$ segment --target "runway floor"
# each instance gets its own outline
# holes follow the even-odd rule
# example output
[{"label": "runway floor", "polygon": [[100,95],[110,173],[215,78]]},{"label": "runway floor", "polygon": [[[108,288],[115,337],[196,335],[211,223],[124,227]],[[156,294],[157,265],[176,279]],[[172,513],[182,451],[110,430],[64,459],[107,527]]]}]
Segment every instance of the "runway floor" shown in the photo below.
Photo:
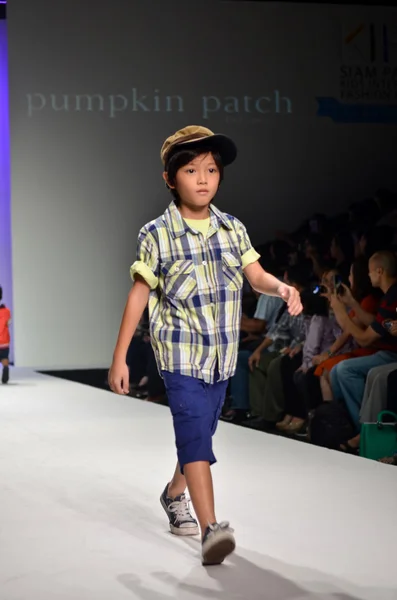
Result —
[{"label": "runway floor", "polygon": [[220,567],[202,568],[199,556],[199,540],[172,537],[158,498],[174,469],[175,457],[173,431],[168,409],[67,381],[16,369],[8,386],[0,386],[0,600],[166,600],[170,599],[253,600],[397,600],[396,542],[397,538],[397,468],[221,423],[215,438],[215,450],[219,463],[213,467],[218,520],[229,520],[236,532],[237,552]]}]

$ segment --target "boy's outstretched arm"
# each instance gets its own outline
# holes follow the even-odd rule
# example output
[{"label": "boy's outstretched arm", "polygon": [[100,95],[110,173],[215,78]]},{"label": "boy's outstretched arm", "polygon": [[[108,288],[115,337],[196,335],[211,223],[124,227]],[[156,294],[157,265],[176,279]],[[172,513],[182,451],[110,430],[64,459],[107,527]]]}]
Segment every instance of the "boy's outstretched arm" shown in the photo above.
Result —
[{"label": "boy's outstretched arm", "polygon": [[149,299],[150,287],[142,277],[135,275],[135,282],[129,294],[124,312],[116,345],[114,352],[112,365],[109,371],[108,379],[111,390],[119,394],[129,394],[129,370],[126,361],[127,352],[132,339]]}]

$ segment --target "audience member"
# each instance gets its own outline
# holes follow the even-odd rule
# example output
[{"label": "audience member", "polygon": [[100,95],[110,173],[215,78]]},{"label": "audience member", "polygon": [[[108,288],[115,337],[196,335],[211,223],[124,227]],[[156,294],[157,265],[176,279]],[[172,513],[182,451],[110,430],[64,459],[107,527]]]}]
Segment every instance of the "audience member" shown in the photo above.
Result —
[{"label": "audience member", "polygon": [[[379,413],[387,408],[388,393],[388,381],[389,375],[397,369],[397,362],[392,363],[373,368],[368,373],[362,403],[360,414],[360,423],[377,422]],[[393,335],[397,335],[397,327],[395,326],[393,331]],[[397,439],[396,441],[396,449],[397,447]]]},{"label": "audience member", "polygon": [[[352,264],[349,277],[350,289],[343,283],[339,286],[339,298],[350,310],[349,314],[355,324],[363,328],[369,326],[375,317],[380,301],[380,294],[372,286],[368,273],[368,261],[362,257],[355,260]],[[326,402],[333,399],[330,381],[330,373],[335,365],[350,358],[367,356],[376,352],[376,346],[365,348],[360,347],[351,334],[341,330],[336,323],[335,332],[335,341],[326,351],[313,358],[313,364],[318,365],[314,372],[316,376],[320,377],[320,383],[323,399]],[[328,291],[328,300],[335,291],[335,272],[331,271],[324,276],[324,284]]]},{"label": "audience member", "polygon": [[328,251],[328,239],[321,235],[320,234],[312,233],[304,240],[303,250],[305,258],[312,262],[312,276],[318,280],[322,275],[329,260]]},{"label": "audience member", "polygon": [[[374,321],[364,329],[358,326],[348,315],[344,304],[336,294],[332,295],[331,302],[335,316],[343,330],[352,335],[361,347],[376,346],[378,351],[370,356],[348,359],[336,365],[331,372],[331,384],[334,397],[344,401],[358,434],[360,429],[359,417],[363,398],[367,374],[374,367],[397,362],[397,338],[392,336],[384,324],[395,317],[397,308],[397,263],[395,255],[391,252],[384,251],[374,254],[369,261],[369,275],[373,286],[381,289],[384,295]],[[347,440],[340,449],[350,452],[356,452],[359,445],[359,435],[353,440]]]},{"label": "audience member", "polygon": [[[303,299],[305,320],[305,340],[301,356],[301,364],[295,371],[284,369],[282,373],[283,386],[286,391],[285,396],[285,415],[283,420],[278,422],[276,426],[278,430],[291,434],[301,431],[305,425],[309,410],[312,408],[313,396],[319,396],[313,388],[319,380],[313,379],[313,357],[322,353],[334,340],[334,325],[333,320],[329,318],[327,300],[319,295],[310,294]],[[286,357],[283,361],[287,365],[292,363]]]},{"label": "audience member", "polygon": [[246,314],[242,314],[241,325],[241,330],[246,335],[240,339],[240,350],[254,351],[260,344],[263,338],[262,337],[266,330],[270,330],[273,326],[277,317],[278,312],[284,301],[279,297],[260,294],[257,300],[256,310],[253,318],[249,318]]},{"label": "audience member", "polygon": [[[244,364],[240,363],[240,367],[232,381],[231,389],[233,394],[233,383],[237,375],[240,379],[240,386],[243,379],[245,390],[248,376],[249,402],[249,407],[244,407],[250,409],[250,418],[242,423],[246,426],[253,428],[261,428],[266,424],[263,415],[263,401],[266,384],[268,368],[273,360],[279,356],[280,352],[287,348],[292,348],[303,340],[304,332],[304,316],[291,317],[286,309],[285,303],[279,311],[278,320],[274,327],[267,335],[260,346],[255,350]],[[305,272],[298,267],[290,267],[286,272],[286,281],[301,292],[307,287],[307,278]]]},{"label": "audience member", "polygon": [[349,230],[345,232],[341,232],[335,235],[332,239],[330,249],[330,256],[335,262],[335,267],[338,271],[345,282],[348,280],[351,264],[354,258],[354,240]]}]

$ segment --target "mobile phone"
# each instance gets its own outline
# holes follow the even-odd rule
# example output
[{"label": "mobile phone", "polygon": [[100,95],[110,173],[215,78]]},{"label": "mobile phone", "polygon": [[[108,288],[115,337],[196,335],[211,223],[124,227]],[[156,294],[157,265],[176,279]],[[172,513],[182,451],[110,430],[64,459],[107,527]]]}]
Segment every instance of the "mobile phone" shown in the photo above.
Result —
[{"label": "mobile phone", "polygon": [[335,290],[339,295],[343,295],[345,291],[343,285],[343,281],[340,275],[335,275],[334,278],[334,286]]},{"label": "mobile phone", "polygon": [[312,293],[317,295],[326,293],[327,291],[326,287],[323,285],[316,284],[313,288],[312,291]]}]

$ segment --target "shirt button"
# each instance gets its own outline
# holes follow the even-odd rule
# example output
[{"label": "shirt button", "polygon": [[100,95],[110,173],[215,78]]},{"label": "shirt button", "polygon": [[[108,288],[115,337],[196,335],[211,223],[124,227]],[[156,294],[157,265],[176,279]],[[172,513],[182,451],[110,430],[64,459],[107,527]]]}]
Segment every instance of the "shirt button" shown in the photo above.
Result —
[{"label": "shirt button", "polygon": [[207,261],[204,260],[202,264],[205,265],[207,265]]},{"label": "shirt button", "polygon": [[176,267],[175,270],[177,272],[180,270],[179,267]]}]

